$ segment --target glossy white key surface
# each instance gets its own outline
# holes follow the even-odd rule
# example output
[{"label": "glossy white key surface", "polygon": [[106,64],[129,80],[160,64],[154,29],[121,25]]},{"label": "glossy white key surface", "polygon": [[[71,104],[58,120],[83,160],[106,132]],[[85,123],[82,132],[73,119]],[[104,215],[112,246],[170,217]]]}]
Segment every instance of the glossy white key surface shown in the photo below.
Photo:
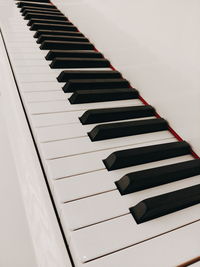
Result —
[{"label": "glossy white key surface", "polygon": [[[30,31],[17,9],[12,19],[5,27],[5,37],[8,51],[18,85],[19,90],[27,115],[48,183],[69,248],[76,267],[98,267],[102,266],[109,267],[152,267],[171,267],[193,257],[197,256],[197,246],[198,240],[192,229],[198,234],[198,223],[191,223],[200,219],[200,206],[196,205],[138,225],[130,213],[129,208],[146,198],[169,192],[194,185],[199,183],[199,176],[197,176],[123,196],[119,192],[116,187],[115,182],[128,173],[186,161],[192,159],[192,155],[187,155],[108,172],[102,160],[114,152],[120,150],[173,142],[177,141],[169,131],[164,131],[153,133],[93,142],[89,138],[87,134],[97,125],[82,125],[78,118],[87,110],[91,109],[143,105],[142,101],[138,99],[71,105],[68,99],[73,93],[64,93],[62,88],[65,83],[58,83],[57,78],[63,69],[52,69],[48,66],[51,62],[44,59],[49,50],[40,50],[40,46],[33,37],[36,31]],[[64,8],[66,2],[53,0]],[[143,256],[149,253],[154,254],[149,258]],[[68,5],[75,9],[77,5],[73,3]],[[174,249],[177,245],[180,249],[176,254]],[[110,70],[110,68],[101,68],[100,70]],[[183,258],[179,259],[182,252],[184,254]],[[83,70],[96,70],[91,68]],[[140,87],[138,83],[133,85]],[[188,254],[184,252],[190,250]],[[181,227],[188,224],[192,225]]]},{"label": "glossy white key surface", "polygon": [[[183,162],[191,159],[191,155],[183,156],[150,163],[142,164],[137,166],[119,169],[108,172],[106,169],[85,174],[75,176],[58,180],[56,180],[54,187],[55,193],[60,203],[63,203],[76,200],[77,199],[86,198],[84,197],[95,195],[109,191],[116,190],[116,186],[114,182],[118,180],[126,174],[131,172],[140,171],[145,169],[156,168],[154,167],[169,165],[174,163]],[[170,188],[172,188],[174,184],[170,184],[165,186]],[[158,190],[158,187],[155,189]]]},{"label": "glossy white key surface", "polygon": [[[55,112],[70,111],[85,110],[97,108],[121,107],[133,105],[141,105],[141,101],[139,100],[124,100],[122,101],[112,101],[101,103],[89,103],[78,105],[80,104],[75,104],[71,105],[68,100],[61,103],[62,102],[53,101],[49,103],[44,103],[46,102],[40,103],[30,103],[29,106],[29,110],[31,114],[53,113]],[[69,94],[67,93],[66,95],[68,99],[69,98]]]},{"label": "glossy white key surface", "polygon": [[[94,142],[93,143],[87,135],[87,131],[88,132],[94,128],[92,126],[88,127],[83,130],[80,125],[73,124],[69,124],[69,127],[61,127],[59,128],[61,129],[59,137],[60,141],[50,142],[45,143],[41,145],[44,155],[46,159],[50,159],[62,157],[66,157],[74,155],[79,155],[85,153],[89,153],[95,151],[99,151],[114,148],[122,149],[126,147],[131,145],[140,144],[144,142],[148,142],[157,140],[168,139],[172,138],[168,131],[165,131],[157,133],[152,133],[132,136],[126,137],[116,138],[109,140],[105,140]],[[44,128],[40,128],[37,130],[41,130]],[[68,129],[68,131],[65,131],[66,128]],[[49,128],[51,132],[51,127],[49,127]],[[67,140],[61,140],[63,139],[69,139]],[[72,131],[69,130],[70,129],[71,127]]]},{"label": "glossy white key surface", "polygon": [[[52,81],[46,81],[44,80],[40,82],[39,81],[33,82],[22,82],[20,86],[21,91],[25,92],[28,94],[24,94],[24,97],[31,101],[32,98],[31,97],[28,93],[34,92],[36,96],[36,93],[40,94],[38,93],[42,92],[46,92],[48,93],[52,91],[57,91],[61,92],[62,90],[62,84],[59,84],[55,79]],[[38,80],[40,77],[41,76],[38,76]],[[64,93],[63,96],[65,97]],[[40,98],[40,100],[39,103],[41,100]],[[67,95],[66,96],[67,98]]]},{"label": "glossy white key surface", "polygon": [[136,205],[141,201],[147,198],[171,192],[173,190],[177,190],[181,189],[198,184],[199,182],[200,176],[198,176],[193,178],[187,179],[169,184],[137,192],[122,196],[121,195],[118,190],[108,192],[94,196],[91,196],[74,202],[63,204],[61,212],[65,222],[68,227],[68,231],[74,230],[88,226],[93,224],[102,222],[120,216],[130,213],[128,209]]},{"label": "glossy white key surface", "polygon": [[79,117],[81,117],[84,112],[85,111],[73,111],[71,112],[62,112],[58,113],[44,114],[36,115],[32,116],[32,118],[33,122],[36,127],[42,127],[59,125],[73,123],[79,123]]},{"label": "glossy white key surface", "polygon": [[[95,260],[79,266],[92,267],[120,267],[124,266],[128,267],[132,267],[136,265],[138,267],[151,267],[149,266],[158,267],[174,267],[182,264],[200,255],[199,251],[200,237],[200,222],[196,222],[187,226],[157,237],[147,241],[117,252]],[[199,267],[199,262],[195,263],[197,264],[192,264],[191,267]]]},{"label": "glossy white key surface", "polygon": [[[52,179],[57,179],[70,176],[82,174],[98,170],[105,169],[105,165],[104,165],[102,160],[106,158],[112,153],[116,151],[116,147],[115,149],[108,149],[108,150],[89,153],[67,157],[60,158],[52,160],[47,161],[48,170],[49,174]],[[135,145],[125,147],[124,149],[141,147],[150,145],[159,144],[170,142],[174,142],[174,139],[172,138],[173,139],[159,140],[152,142],[143,143]]]},{"label": "glossy white key surface", "polygon": [[52,101],[65,100],[67,95],[63,94],[62,90],[58,91],[42,92],[28,92],[24,93],[24,95],[26,99],[27,102],[41,102],[39,101],[45,102]]},{"label": "glossy white key surface", "polygon": [[[57,140],[57,141],[60,140],[64,139],[82,137],[87,136],[87,133],[97,126],[103,123],[93,124],[87,124],[83,125],[80,121],[78,123],[74,124],[53,126],[46,128],[39,129],[37,133],[39,138],[41,142],[49,142]],[[136,121],[141,120],[139,121],[150,119],[156,119],[156,117],[144,117],[137,119],[123,120],[111,122],[106,122],[102,124],[106,124],[119,123],[125,122],[129,122]],[[119,139],[120,143],[122,139]],[[97,143],[101,143],[103,142],[99,142]],[[73,114],[72,111],[71,114]]]},{"label": "glossy white key surface", "polygon": [[138,243],[161,234],[170,231],[179,227],[195,221],[200,219],[200,205],[197,205],[190,207],[150,221],[138,225],[131,214],[126,215],[110,220],[88,227],[70,233],[70,242],[76,256],[82,262],[86,262],[88,261],[121,249]]}]

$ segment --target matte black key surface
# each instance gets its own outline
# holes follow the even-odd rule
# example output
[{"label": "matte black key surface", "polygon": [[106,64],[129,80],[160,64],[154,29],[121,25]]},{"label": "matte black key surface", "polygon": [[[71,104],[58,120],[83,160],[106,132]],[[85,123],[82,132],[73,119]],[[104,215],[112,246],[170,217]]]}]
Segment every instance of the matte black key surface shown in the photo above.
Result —
[{"label": "matte black key surface", "polygon": [[[37,2],[41,3],[45,3],[50,4],[50,1],[48,0],[30,0],[32,1],[28,0],[23,0],[23,2],[30,2],[37,3]],[[19,0],[14,0],[17,1]]]},{"label": "matte black key surface", "polygon": [[[58,41],[54,41],[48,40],[50,41],[45,41],[41,44],[40,49],[43,50],[57,49],[62,50],[62,49],[65,50],[69,49],[70,50],[77,50],[84,49],[82,50],[89,49],[94,49],[94,47],[91,43],[81,42],[76,42]],[[71,60],[71,58],[55,58],[52,63],[56,66],[55,67],[63,66],[64,64],[67,60]]]},{"label": "matte black key surface", "polygon": [[51,9],[55,9],[56,7],[50,3],[40,3],[42,2],[38,3],[34,3],[30,1],[31,2],[21,1],[17,3],[17,7],[21,8],[26,6],[27,7],[33,7],[46,8],[46,7]]},{"label": "matte black key surface", "polygon": [[39,30],[34,34],[34,38],[39,38],[41,35],[45,34],[57,36],[55,35],[73,36],[83,36],[83,34],[79,32],[67,31],[50,30],[49,30]]},{"label": "matte black key surface", "polygon": [[77,31],[77,28],[75,26],[71,25],[59,24],[60,25],[56,24],[40,23],[34,23],[30,28],[30,30],[39,30],[43,29],[56,30],[60,30],[73,31]]},{"label": "matte black key surface", "polygon": [[41,10],[37,9],[39,10],[30,9],[26,9],[20,14],[25,17],[28,13],[32,12],[33,13],[50,14],[55,14],[53,15],[59,14],[57,15],[62,15],[64,14],[59,11],[60,10],[54,9],[50,10],[40,9]]},{"label": "matte black key surface", "polygon": [[119,180],[116,183],[118,189],[122,195],[123,195],[135,192],[153,187],[176,181],[194,176],[200,174],[200,159],[194,159],[196,160],[192,160],[175,164],[159,167],[145,170],[136,172],[129,173],[124,176]]},{"label": "matte black key surface", "polygon": [[46,56],[46,60],[52,60],[57,57],[60,58],[103,58],[103,55],[101,53],[91,50],[50,50]]},{"label": "matte black key surface", "polygon": [[130,107],[110,108],[100,109],[96,109],[88,110],[79,118],[82,124],[87,125],[85,124],[90,124],[97,123],[113,121],[122,120],[133,119],[138,118],[147,117],[155,115],[155,109],[151,106],[130,106]]},{"label": "matte black key surface", "polygon": [[42,19],[38,19],[34,18],[36,19],[30,19],[30,20],[27,24],[27,26],[30,26],[34,24],[35,23],[40,23],[51,24],[68,25],[72,25],[72,23],[66,20],[63,21],[62,19],[62,21],[58,20],[52,20]]},{"label": "matte black key surface", "polygon": [[[54,5],[54,8],[49,8],[52,6],[43,7],[27,6],[23,6],[20,11],[22,14],[24,11],[31,10],[27,12],[30,12],[31,14],[39,14],[44,15],[42,14],[47,15],[44,13],[40,13],[40,11],[42,11],[49,12],[47,11],[53,12],[51,11],[55,12],[52,14],[55,15],[61,15],[57,13],[61,13],[60,12]],[[56,14],[53,14],[55,13],[56,11]],[[38,13],[37,12],[38,10]],[[48,13],[47,14],[48,16]]]},{"label": "matte black key surface", "polygon": [[129,149],[125,150],[117,151],[111,154],[104,160],[103,161],[106,167],[109,171],[133,166],[166,159],[180,156],[188,154],[190,154],[191,149],[189,144],[187,142],[183,141],[184,142],[175,142],[157,145],[141,147],[139,148]]},{"label": "matte black key surface", "polygon": [[200,203],[200,184],[192,186],[165,194],[149,198],[146,199],[140,202],[135,206],[130,208],[130,211],[137,223],[139,224],[168,214],[184,209]]},{"label": "matte black key surface", "polygon": [[25,20],[36,19],[40,19],[55,20],[64,21],[62,20],[67,20],[67,19],[64,15],[56,14],[57,15],[51,14],[44,14],[40,13],[30,12],[31,13],[27,13],[24,17]]},{"label": "matte black key surface", "polygon": [[71,71],[65,70],[64,72],[63,70],[57,78],[58,81],[60,82],[64,82],[75,79],[86,79],[90,78],[95,79],[101,78],[106,79],[120,78],[121,76],[121,74],[117,71],[96,71],[87,71],[81,70],[76,71],[78,70]]},{"label": "matte black key surface", "polygon": [[116,123],[104,124],[99,125],[92,129],[88,134],[92,142],[93,141],[97,141],[128,136],[142,134],[160,131],[167,130],[168,126],[168,123],[163,119],[147,119],[149,120],[145,120],[133,121]]},{"label": "matte black key surface", "polygon": [[[50,65],[51,68],[73,68],[101,68],[108,67],[110,66],[110,62],[108,60],[101,58],[96,58],[98,59],[92,58],[62,58],[55,58]],[[64,86],[63,89],[65,92],[69,91],[66,87],[68,86]],[[75,88],[78,89],[80,88]]]},{"label": "matte black key surface", "polygon": [[71,104],[91,103],[99,102],[114,101],[123,100],[134,99],[138,98],[139,94],[137,90],[132,88],[124,88],[122,89],[118,89],[112,90],[114,89],[100,90],[87,90],[77,91],[73,93],[69,100]]},{"label": "matte black key surface", "polygon": [[[50,0],[30,0],[32,1],[28,0],[23,0],[22,2],[34,2],[32,3],[36,2],[45,3],[49,3],[50,5]],[[13,0],[17,2],[20,1],[21,2],[20,0]]]},{"label": "matte black key surface", "polygon": [[[52,9],[51,7],[53,6],[42,7],[28,6],[24,6],[20,9],[20,13],[24,13],[22,12],[27,10],[27,9],[31,10],[30,13],[27,14],[34,14],[38,15],[37,14],[43,15],[47,15],[49,14],[36,13],[38,9],[39,12],[39,10],[50,11],[56,11],[58,10],[54,5]],[[59,14],[55,14],[55,16],[57,15]]]},{"label": "matte black key surface", "polygon": [[[126,80],[122,78],[118,79],[84,79],[70,80],[64,85],[63,90],[66,92],[73,92],[77,90],[89,90],[102,89],[121,88],[126,88],[130,86],[129,82]],[[103,62],[107,63],[103,66],[107,67],[108,66],[109,68],[110,63],[108,60],[104,59],[90,59],[92,63],[93,62],[97,61],[98,62]],[[82,59],[83,63],[85,59]],[[86,65],[87,68],[90,65]]]},{"label": "matte black key surface", "polygon": [[87,38],[78,36],[72,36],[54,35],[56,36],[52,35],[42,35],[38,38],[37,43],[41,43],[40,44],[45,41],[49,40],[60,41],[65,41],[80,42],[89,42],[89,40]]}]

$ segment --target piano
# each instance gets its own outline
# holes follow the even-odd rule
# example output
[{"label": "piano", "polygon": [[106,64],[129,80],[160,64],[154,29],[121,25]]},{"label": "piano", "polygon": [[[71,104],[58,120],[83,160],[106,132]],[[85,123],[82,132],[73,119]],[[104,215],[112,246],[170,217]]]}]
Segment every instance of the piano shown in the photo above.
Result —
[{"label": "piano", "polygon": [[[156,1],[117,1],[45,0],[19,1],[9,0],[0,2],[1,34],[0,42],[1,65],[1,106],[6,132],[22,200],[31,246],[30,265],[46,267],[133,267],[171,267],[200,266],[200,164],[199,125],[196,119],[199,111],[197,69],[194,62],[197,56],[196,43],[188,55],[185,50],[190,43],[191,39],[176,51],[172,50],[173,41],[177,39],[181,42],[185,40],[182,32],[176,36],[189,9],[194,15],[200,3],[160,3]],[[167,41],[167,29],[171,29],[174,39]],[[172,27],[178,11],[180,12],[176,27]],[[189,21],[187,32],[192,24],[192,15]],[[182,65],[183,71],[179,70],[177,65]],[[28,266],[25,262],[18,266]],[[158,31],[162,35],[156,37]],[[192,38],[195,31],[190,33]]]}]

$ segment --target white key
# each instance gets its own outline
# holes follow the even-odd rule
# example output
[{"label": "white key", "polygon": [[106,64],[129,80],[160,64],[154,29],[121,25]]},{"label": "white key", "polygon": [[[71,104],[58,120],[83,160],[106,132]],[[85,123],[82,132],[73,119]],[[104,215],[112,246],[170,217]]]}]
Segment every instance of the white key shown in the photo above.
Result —
[{"label": "white key", "polygon": [[[147,222],[138,225],[131,214],[125,215],[117,218],[75,231],[71,232],[69,239],[70,246],[76,257],[80,262],[86,262],[119,250],[138,243],[148,239],[175,229],[200,219],[200,205],[194,205],[194,206],[169,214]],[[62,225],[65,227],[65,224]]]},{"label": "white key", "polygon": [[23,94],[27,102],[37,102],[42,101],[46,102],[47,101],[51,101],[55,100],[56,101],[61,100],[65,100],[67,99],[66,94],[65,95],[61,88],[60,91],[52,91],[42,92],[44,91],[38,92],[26,92]]},{"label": "white key", "polygon": [[[84,126],[80,123],[76,123],[78,124],[61,125],[57,126],[52,126],[43,128],[39,128],[37,131],[37,135],[40,142],[60,140],[63,139],[75,138],[80,137],[86,137],[88,131],[89,131],[93,128],[92,125],[84,125]],[[58,145],[60,148],[60,143],[57,143],[56,141],[56,145],[54,147]],[[62,143],[61,146],[66,144]],[[54,149],[53,146],[52,149]]]},{"label": "white key", "polygon": [[[113,101],[105,102],[101,103],[101,102],[96,103],[76,104],[71,105],[69,101],[57,102],[59,101],[53,101],[48,103],[42,102],[44,103],[30,103],[28,107],[29,107],[29,110],[30,114],[39,114],[50,113],[68,111],[75,111],[92,109],[97,108],[101,108],[118,107],[122,107],[134,105],[142,105],[142,102],[139,100],[130,99],[132,100]],[[69,98],[68,94],[65,95]]]},{"label": "white key", "polygon": [[[61,138],[59,139],[72,138],[74,139],[56,141],[54,142],[50,142],[41,144],[41,148],[43,152],[46,159],[53,159],[61,157],[66,157],[74,155],[79,155],[85,153],[89,153],[95,151],[99,151],[112,148],[121,148],[126,147],[131,145],[140,144],[147,141],[154,141],[158,140],[169,139],[173,137],[171,133],[168,131],[157,132],[138,135],[111,139],[94,142],[92,142],[88,136],[86,136],[86,132],[91,130],[95,126],[90,125],[86,125],[89,127],[82,129],[82,124],[68,124],[70,125],[60,125],[59,129],[62,129],[59,136]],[[39,128],[38,131],[45,129],[47,132],[49,128],[49,134],[52,130],[52,126],[46,128]],[[82,135],[86,137],[74,138],[74,136],[78,137]],[[68,126],[70,127],[64,127]],[[72,131],[69,130],[72,129]]]},{"label": "white key", "polygon": [[[34,73],[38,73],[39,71],[39,74],[42,69],[41,70],[36,69],[36,67],[44,67],[48,68],[49,71],[49,65],[47,61],[46,61],[44,57],[41,56],[41,59],[35,60],[35,59],[33,60],[29,58],[28,60],[27,58],[21,59],[15,59],[15,65],[20,71],[20,69],[22,70],[26,69],[34,71]],[[19,72],[22,73],[24,72]]]},{"label": "white key", "polygon": [[13,43],[31,43],[36,42],[37,39],[34,38],[32,34],[28,34],[24,35],[25,34],[21,35],[15,34],[10,35],[12,34],[6,36],[6,44]]},{"label": "white key", "polygon": [[32,64],[34,60],[44,60],[45,56],[45,55],[38,53],[40,54],[36,53],[32,54],[33,53],[24,53],[26,54],[14,53],[13,51],[12,56],[12,57],[14,61],[19,60],[31,60]]},{"label": "white key", "polygon": [[32,46],[28,47],[30,46],[26,47],[14,46],[13,47],[9,47],[9,51],[17,53],[37,53],[39,49],[39,47],[34,47]]},{"label": "white key", "polygon": [[[78,124],[70,125],[64,125],[54,126],[46,128],[39,129],[37,132],[38,138],[39,138],[41,142],[58,141],[64,139],[82,137],[87,136],[87,133],[92,130],[95,126],[99,125],[99,123],[97,124],[93,124],[83,125],[79,120]],[[115,123],[120,122],[125,122],[142,120],[151,119],[155,119],[155,117],[142,117],[144,118],[139,118],[135,119],[115,121]],[[112,123],[114,122],[106,122],[103,124],[107,124]]]},{"label": "white key", "polygon": [[29,49],[27,48],[34,49],[39,49],[39,44],[36,43],[34,37],[33,40],[30,44],[30,42],[11,42],[7,43],[7,47],[8,45],[9,49],[14,49],[12,48],[16,49],[20,48],[21,49]]},{"label": "white key", "polygon": [[191,155],[187,155],[174,158],[148,163],[126,168],[110,171],[108,173],[107,169],[102,170],[75,176],[57,180],[54,183],[54,194],[59,203],[64,203],[72,201],[90,196],[99,194],[105,192],[116,190],[116,186],[114,182],[118,180],[122,177],[128,173],[133,172],[139,171],[152,168],[159,166],[163,166],[172,164],[176,162],[181,162],[186,161],[191,159]]},{"label": "white key", "polygon": [[[43,102],[44,101],[43,97],[38,99],[40,94],[40,92],[44,92],[57,91],[62,92],[65,97],[65,99],[68,98],[68,95],[64,94],[62,90],[62,85],[63,84],[59,83],[53,79],[51,79],[55,81],[43,82],[30,82],[20,83],[20,91],[28,93],[35,92],[35,94],[33,95],[34,94],[24,94],[24,96],[27,100],[28,102],[32,100],[34,101],[35,100],[34,95],[37,97],[37,101],[38,100],[40,100],[40,103],[42,98]],[[36,94],[37,93],[39,94]]]},{"label": "white key", "polygon": [[[37,73],[31,73],[33,74],[27,73],[26,74],[25,76],[23,72],[22,74],[22,70],[20,70],[19,69],[18,74],[19,77],[21,82],[44,82],[57,81],[57,79],[56,79],[58,76],[63,70],[63,69],[51,69],[48,65],[48,68],[44,70],[43,68],[42,72],[44,73],[40,74],[38,70]],[[87,69],[90,70],[100,70],[98,69]],[[64,69],[66,70],[75,70],[75,69]],[[100,69],[103,70],[111,70],[107,68],[108,69]],[[87,70],[86,68],[85,68],[81,70]],[[21,72],[21,75],[19,76],[19,72]],[[75,68],[77,69],[76,70],[80,70],[80,69]],[[29,70],[26,72],[30,72]],[[24,71],[26,71],[25,69]]]},{"label": "white key", "polygon": [[[34,123],[35,126],[38,127],[54,126],[66,124],[76,123],[80,123],[79,117],[81,117],[86,110],[84,110],[82,111],[63,112],[59,113],[44,114],[38,115],[33,115],[31,118]],[[146,119],[150,118],[154,118],[152,117],[147,117]],[[24,94],[25,96],[26,98],[26,94]]]},{"label": "white key", "polygon": [[57,76],[56,75],[52,75],[51,71],[48,75],[48,73],[42,73],[44,74],[36,73],[38,74],[34,73],[30,74],[23,75],[25,74],[19,75],[18,73],[19,79],[20,77],[20,82],[25,83],[34,83],[39,82],[37,83],[44,82],[56,82],[58,83],[56,79]]},{"label": "white key", "polygon": [[33,115],[31,118],[35,127],[42,127],[59,125],[73,123],[79,123],[79,117],[81,117],[85,111],[71,111],[73,112],[69,112],[55,113],[49,114]]},{"label": "white key", "polygon": [[40,74],[40,75],[43,74],[48,74],[54,76],[54,77],[56,81],[56,78],[60,73],[62,71],[58,70],[54,70],[50,69],[50,67],[48,65],[44,64],[43,65],[33,66],[17,66],[16,69],[18,75],[20,75],[20,77],[25,76],[27,74],[37,74],[35,75]]},{"label": "white key", "polygon": [[[63,221],[65,221],[65,225],[66,231],[70,231],[75,230],[91,225],[115,218],[129,213],[129,208],[134,206],[144,199],[167,193],[177,190],[185,188],[191,186],[199,184],[200,176],[196,176],[176,182],[148,189],[122,196],[117,189],[113,191],[100,194],[101,195],[91,196],[86,198],[61,205],[60,209],[63,217]],[[176,163],[176,158],[173,162]]]},{"label": "white key", "polygon": [[[104,170],[106,168],[105,167],[102,160],[106,158],[112,153],[116,151],[116,147],[115,149],[110,149],[103,151],[94,152],[70,157],[66,157],[52,160],[49,160],[46,162],[47,166],[47,170],[51,179],[57,179],[65,177],[68,177],[100,170]],[[170,142],[174,142],[174,138],[170,139],[164,140],[159,140],[152,142],[148,142],[148,140],[147,139],[145,143],[139,144],[132,146],[128,146],[127,149],[130,148],[142,147],[145,146],[166,143]]]},{"label": "white key", "polygon": [[[157,237],[140,244],[131,247],[106,256],[84,264],[85,267],[123,267],[121,266],[131,267],[135,266],[140,267],[151,267],[149,266],[158,267],[174,267],[197,257],[200,255],[199,251],[200,237],[200,222],[195,222],[195,223],[188,225],[184,227],[163,235]],[[191,266],[199,267],[199,262]],[[82,264],[77,266],[83,266]]]}]

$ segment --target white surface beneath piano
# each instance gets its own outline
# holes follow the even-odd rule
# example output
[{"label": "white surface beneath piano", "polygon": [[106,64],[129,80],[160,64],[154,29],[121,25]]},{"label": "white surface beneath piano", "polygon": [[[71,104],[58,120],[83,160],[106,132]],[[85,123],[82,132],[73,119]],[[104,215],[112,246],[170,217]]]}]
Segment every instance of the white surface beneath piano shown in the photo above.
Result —
[{"label": "white surface beneath piano", "polygon": [[[67,99],[72,93],[64,94],[61,84],[56,79],[63,69],[50,69],[49,62],[45,60],[46,50],[41,50],[33,37],[34,31],[30,31],[14,2],[10,0],[5,3],[1,2],[1,29],[11,63],[18,88],[16,87],[6,55],[3,42],[1,41],[1,56],[4,60],[1,66],[1,86],[4,112],[8,117],[6,122],[20,183],[37,265],[42,267],[65,266],[71,266],[66,247],[66,240],[75,266],[80,267],[133,267],[157,266],[170,267],[175,266],[199,256],[200,238],[200,208],[198,204],[161,217],[139,224],[138,225],[128,209],[147,198],[199,184],[200,175],[121,196],[114,182],[128,173],[177,163],[192,160],[192,155],[188,153],[175,157],[115,170],[108,172],[102,161],[115,151],[176,142],[176,138],[167,130],[94,142],[88,137],[87,132],[92,130],[97,124],[82,125],[78,118],[88,109],[96,108],[126,107],[144,104],[138,99],[72,105]],[[37,155],[18,94],[18,89],[22,100],[31,129],[40,157],[61,224],[58,223],[45,182],[39,159]],[[111,68],[98,68],[100,72]],[[60,226],[65,232],[61,233]]]}]

